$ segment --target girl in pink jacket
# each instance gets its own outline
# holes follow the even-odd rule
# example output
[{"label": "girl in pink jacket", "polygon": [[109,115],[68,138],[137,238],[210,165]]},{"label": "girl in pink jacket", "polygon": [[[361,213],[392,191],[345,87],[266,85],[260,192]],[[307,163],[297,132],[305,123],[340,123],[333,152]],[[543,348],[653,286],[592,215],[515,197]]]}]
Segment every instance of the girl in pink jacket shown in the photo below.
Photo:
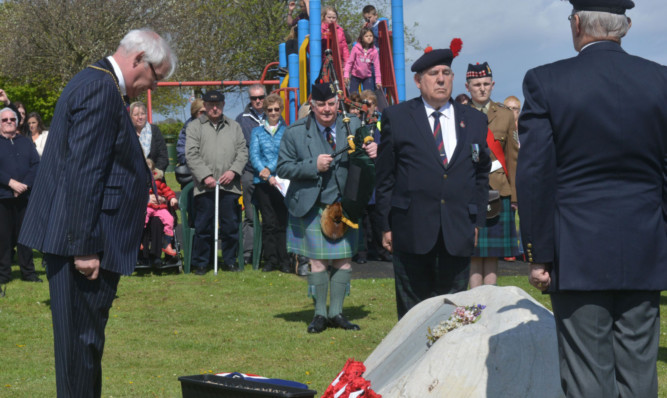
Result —
[{"label": "girl in pink jacket", "polygon": [[378,50],[374,45],[374,36],[370,27],[362,27],[356,43],[353,48],[349,58],[345,65],[344,72],[344,78],[345,84],[349,86],[349,93],[359,92],[359,86],[362,85],[363,89],[372,91],[376,88],[381,88],[381,75],[379,61],[379,54]]},{"label": "girl in pink jacket", "polygon": [[342,60],[342,64],[345,65],[349,57],[349,51],[343,28],[337,24],[337,13],[334,7],[330,6],[326,6],[322,8],[322,22],[321,26],[322,40],[323,45],[322,48],[324,55],[324,50],[328,48],[327,43],[332,34],[329,30],[329,25],[334,22],[336,31],[335,33],[339,48]]}]

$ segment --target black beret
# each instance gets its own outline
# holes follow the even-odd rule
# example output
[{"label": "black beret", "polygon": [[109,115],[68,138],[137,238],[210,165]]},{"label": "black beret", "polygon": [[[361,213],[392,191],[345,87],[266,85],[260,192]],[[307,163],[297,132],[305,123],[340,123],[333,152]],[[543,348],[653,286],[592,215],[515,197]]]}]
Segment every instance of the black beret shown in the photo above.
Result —
[{"label": "black beret", "polygon": [[625,11],[634,7],[634,2],[630,0],[569,0],[575,11],[590,11],[607,12],[617,14],[625,14]]},{"label": "black beret", "polygon": [[211,90],[213,91],[208,91],[204,94],[202,98],[204,102],[224,102],[224,96],[220,91],[216,90]]},{"label": "black beret", "polygon": [[468,66],[466,77],[466,79],[470,79],[488,77],[493,77],[492,72],[487,62],[485,62],[482,64],[477,63],[476,65],[470,64]]},{"label": "black beret", "polygon": [[312,84],[311,96],[313,100],[320,101],[325,101],[336,96],[336,92],[333,84],[327,83]]},{"label": "black beret", "polygon": [[457,38],[452,40],[449,49],[433,49],[430,46],[425,49],[423,55],[412,64],[411,71],[416,73],[420,73],[427,69],[437,65],[442,65],[451,66],[454,57],[458,55],[462,46],[462,41]]}]

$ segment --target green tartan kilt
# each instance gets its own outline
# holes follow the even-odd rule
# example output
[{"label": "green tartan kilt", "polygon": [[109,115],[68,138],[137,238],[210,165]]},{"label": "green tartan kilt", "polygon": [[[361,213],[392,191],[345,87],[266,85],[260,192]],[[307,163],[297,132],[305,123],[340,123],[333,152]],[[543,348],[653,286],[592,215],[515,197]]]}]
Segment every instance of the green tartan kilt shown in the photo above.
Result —
[{"label": "green tartan kilt", "polygon": [[327,238],[322,234],[320,222],[323,209],[316,204],[305,216],[299,218],[289,214],[287,230],[287,247],[288,251],[318,260],[350,258],[357,252],[359,245],[359,229],[348,228],[345,234],[341,239],[334,241]]},{"label": "green tartan kilt", "polygon": [[501,197],[501,209],[499,216],[486,222],[486,226],[480,229],[478,239],[478,245],[474,250],[473,257],[510,257],[520,255],[517,230],[515,222],[515,211],[511,208],[510,197]]}]

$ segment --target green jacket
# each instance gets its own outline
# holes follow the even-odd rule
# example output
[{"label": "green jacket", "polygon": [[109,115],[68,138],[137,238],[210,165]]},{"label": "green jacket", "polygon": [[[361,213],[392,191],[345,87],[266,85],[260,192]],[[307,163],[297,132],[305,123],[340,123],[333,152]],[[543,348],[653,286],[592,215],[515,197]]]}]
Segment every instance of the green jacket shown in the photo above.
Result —
[{"label": "green jacket", "polygon": [[187,164],[191,171],[195,183],[194,196],[211,190],[204,185],[204,179],[209,176],[219,179],[222,174],[230,169],[237,175],[231,184],[220,187],[224,190],[238,194],[242,194],[240,177],[248,160],[248,152],[242,129],[238,123],[224,115],[221,123],[216,127],[211,123],[205,114],[191,121],[186,128],[186,156]]},{"label": "green jacket", "polygon": [[[307,117],[298,120],[290,125],[285,132],[281,142],[277,167],[277,174],[282,178],[290,179],[290,183],[285,199],[288,210],[294,217],[303,217],[314,205],[334,203],[340,196],[340,190],[345,188],[349,161],[347,151],[336,157],[328,171],[323,173],[317,172],[317,157],[321,154],[327,153],[331,154],[333,151],[318,128],[312,114]],[[342,116],[338,115],[336,122],[336,149],[343,149],[347,144],[347,130],[342,120]],[[350,133],[353,134],[360,126],[360,119],[351,116],[350,127]]]}]

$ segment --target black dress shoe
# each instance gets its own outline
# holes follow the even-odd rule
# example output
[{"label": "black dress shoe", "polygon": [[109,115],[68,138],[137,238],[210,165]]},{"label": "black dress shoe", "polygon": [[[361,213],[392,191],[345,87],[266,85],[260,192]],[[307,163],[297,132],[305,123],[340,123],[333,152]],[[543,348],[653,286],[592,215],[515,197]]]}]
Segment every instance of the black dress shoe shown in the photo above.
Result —
[{"label": "black dress shoe", "polygon": [[332,327],[341,328],[347,330],[360,330],[361,328],[357,325],[349,322],[342,314],[339,314],[329,319],[329,325]]},{"label": "black dress shoe", "polygon": [[23,281],[30,282],[36,282],[41,283],[44,281],[36,275],[31,275],[31,276],[24,278],[22,278]]},{"label": "black dress shoe", "polygon": [[327,321],[325,317],[320,315],[315,315],[312,321],[309,325],[307,329],[308,334],[309,333],[320,333],[326,329],[326,321]]},{"label": "black dress shoe", "polygon": [[365,264],[367,263],[367,259],[362,257],[360,257],[355,260],[355,262],[358,264]]},{"label": "black dress shoe", "polygon": [[262,272],[271,272],[275,270],[274,266],[272,265],[266,265],[266,263],[262,269]]},{"label": "black dress shoe", "polygon": [[225,269],[230,272],[239,272],[241,271],[240,268],[236,265],[230,265]]},{"label": "black dress shoe", "polygon": [[194,273],[199,276],[207,274],[206,273],[206,269],[203,267],[197,267]]},{"label": "black dress shoe", "polygon": [[285,265],[280,268],[280,270],[281,272],[286,273],[294,273],[292,269],[289,265]]}]

